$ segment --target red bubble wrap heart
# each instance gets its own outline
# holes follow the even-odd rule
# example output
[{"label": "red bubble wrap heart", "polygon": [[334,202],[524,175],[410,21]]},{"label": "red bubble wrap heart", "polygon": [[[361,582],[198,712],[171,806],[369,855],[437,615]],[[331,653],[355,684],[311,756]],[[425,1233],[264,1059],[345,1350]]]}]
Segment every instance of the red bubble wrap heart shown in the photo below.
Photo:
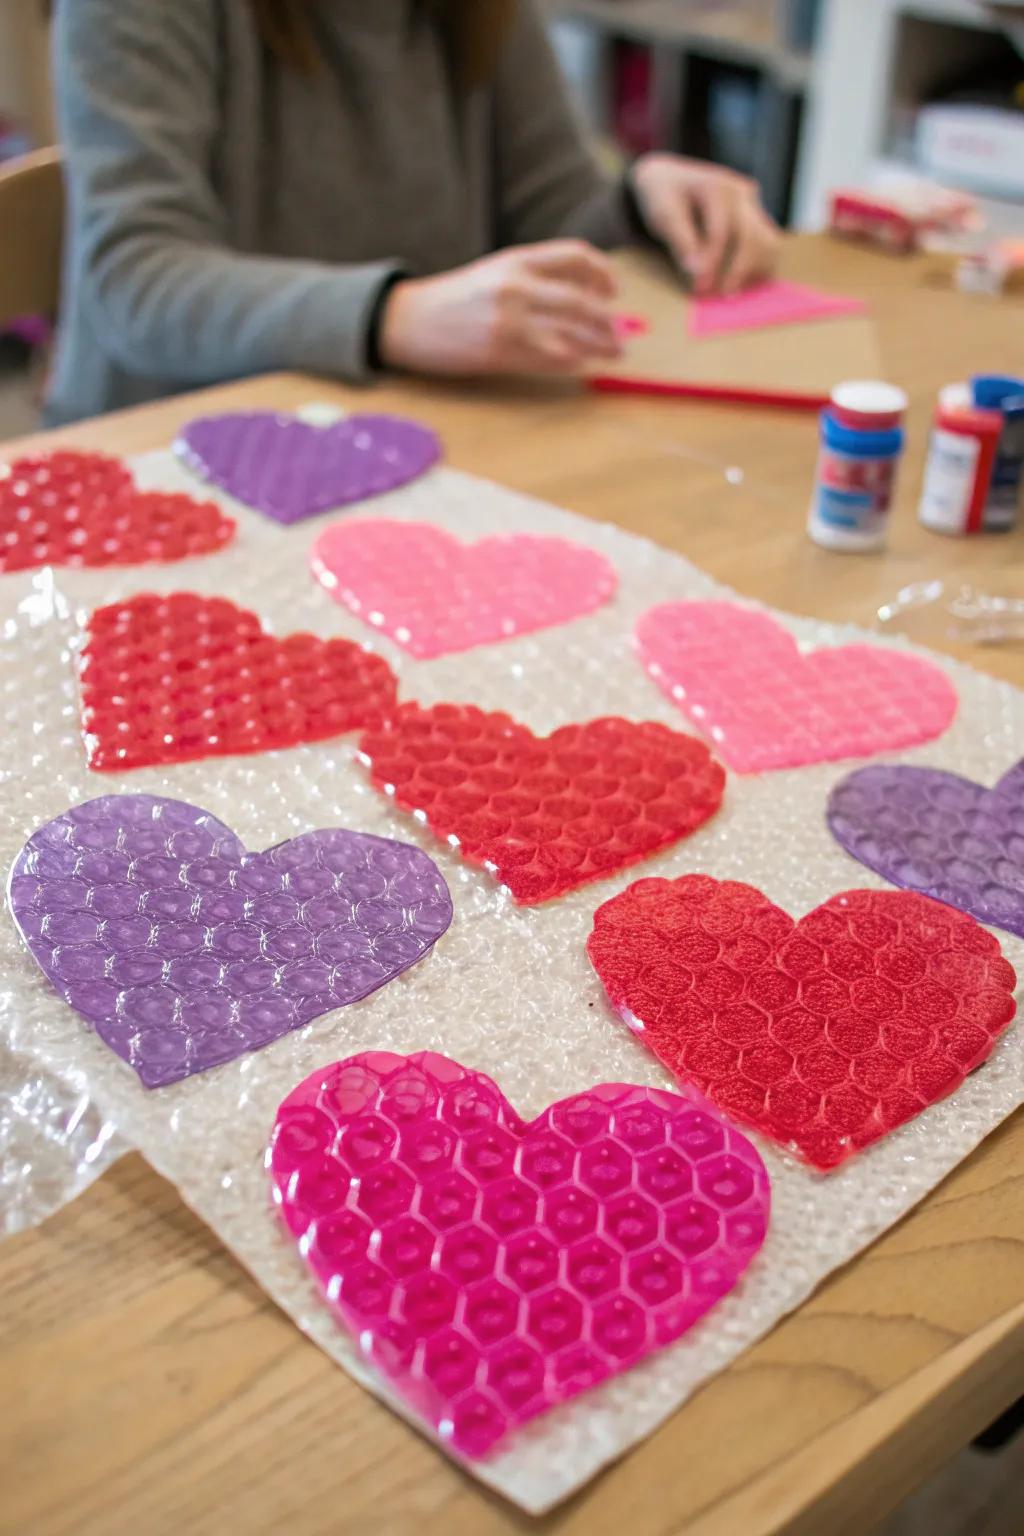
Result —
[{"label": "red bubble wrap heart", "polygon": [[139,490],[122,461],[95,453],[61,451],[19,459],[0,467],[0,572],[13,572],[48,565],[98,567],[172,561],[217,551],[233,538],[236,525],[215,503],[197,501],[183,494]]},{"label": "red bubble wrap heart", "polygon": [[268,1159],[276,1200],[305,1260],[364,1355],[392,1380],[407,1402],[453,1449],[469,1459],[486,1455],[508,1431],[630,1367],[679,1337],[734,1287],[765,1239],[770,1201],[768,1174],[751,1143],[701,1102],[652,1089],[606,1084],[553,1105],[529,1124],[519,1119],[491,1079],[426,1051],[409,1057],[383,1053],[358,1055],[312,1074],[280,1106]]},{"label": "red bubble wrap heart", "polygon": [[614,595],[617,579],[614,569],[600,553],[562,538],[507,533],[465,545],[444,530],[428,524],[382,519],[341,522],[327,529],[315,542],[311,556],[314,574],[333,596],[365,621],[389,635],[410,654],[424,660],[561,624],[598,609]]},{"label": "red bubble wrap heart", "polygon": [[95,610],[90,617],[81,665],[82,719],[89,765],[94,770],[115,770],[268,750],[326,739],[379,723],[394,707],[398,683],[384,659],[344,639],[323,640],[303,633],[277,638],[264,631],[257,616],[225,599],[180,592],[167,596],[145,594]]},{"label": "red bubble wrap heart", "polygon": [[727,765],[738,773],[754,773],[852,757],[865,757],[915,745],[941,735],[953,721],[957,703],[955,689],[943,671],[929,661],[880,646],[861,644],[819,649],[803,655],[789,632],[769,615],[728,602],[681,602],[662,605],[647,612],[637,624],[636,637],[643,664],[665,693],[709,736]]},{"label": "red bubble wrap heart", "polygon": [[988,1055],[1013,1016],[1015,975],[995,939],[973,919],[914,892],[849,891],[833,897],[798,922],[751,886],[693,875],[674,880],[641,880],[597,909],[587,951],[614,1008],[677,1079],[694,1085],[724,1112],[792,1148],[816,1168],[830,1169],[955,1090]]},{"label": "red bubble wrap heart", "polygon": [[725,773],[701,742],[657,724],[605,718],[562,728],[542,739],[504,713],[486,713],[470,705],[442,704],[429,709],[407,702],[381,728],[365,734],[359,745],[375,785],[425,821],[438,836],[459,846],[464,857],[493,871],[521,904],[539,903],[627,867],[693,832],[718,810],[724,789]]}]

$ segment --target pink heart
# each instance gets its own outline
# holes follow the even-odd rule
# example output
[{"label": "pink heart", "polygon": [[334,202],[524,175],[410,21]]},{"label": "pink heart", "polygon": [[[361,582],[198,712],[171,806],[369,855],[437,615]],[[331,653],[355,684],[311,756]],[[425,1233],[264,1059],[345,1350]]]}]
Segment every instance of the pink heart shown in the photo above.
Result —
[{"label": "pink heart", "polygon": [[440,1436],[465,1457],[482,1457],[510,1430],[627,1368],[679,1337],[736,1284],[764,1241],[770,1202],[768,1173],[752,1144],[698,1098],[620,1084],[602,1085],[555,1104],[525,1124],[489,1078],[430,1051],[406,1057],[372,1051],[327,1067],[308,1077],[281,1103],[268,1156],[275,1198],[307,1264],[360,1348]]},{"label": "pink heart", "polygon": [[334,598],[375,628],[387,634],[415,658],[427,659],[565,623],[599,608],[611,598],[618,582],[613,566],[596,551],[560,538],[522,534],[497,535],[465,545],[444,530],[428,524],[381,519],[338,522],[324,531],[312,546],[312,566],[314,574]]},{"label": "pink heart", "polygon": [[767,614],[726,602],[683,602],[661,605],[643,614],[635,629],[642,662],[660,687],[714,743],[717,752],[734,772],[755,773],[838,759],[864,757],[916,745],[941,735],[951,723],[957,708],[956,691],[944,672],[931,662],[880,646],[861,644],[822,648],[803,655],[789,632]]}]

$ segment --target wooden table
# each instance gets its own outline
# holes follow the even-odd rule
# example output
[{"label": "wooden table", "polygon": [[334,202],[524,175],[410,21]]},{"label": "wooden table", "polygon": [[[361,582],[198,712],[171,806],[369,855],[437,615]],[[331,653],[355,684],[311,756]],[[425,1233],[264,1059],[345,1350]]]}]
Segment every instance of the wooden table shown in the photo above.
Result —
[{"label": "wooden table", "polygon": [[[634,1536],[761,1536],[777,1532],[857,1536],[1024,1391],[1024,1115],[1016,1115],[903,1221],[693,1399],[655,1435],[551,1517],[535,1522],[491,1498],[339,1371],[280,1314],[163,1181],[130,1155],[72,1206],[0,1250],[0,1531],[25,1536],[222,1536],[290,1531],[293,1536],[483,1536],[529,1530],[593,1536],[629,1529]],[[674,546],[738,590],[804,614],[865,622],[905,583],[934,576],[1024,594],[1024,529],[1005,539],[947,540],[920,530],[913,516],[930,413],[938,386],[981,368],[1021,368],[1024,306],[957,296],[925,260],[901,261],[810,238],[787,245],[785,274],[865,296],[878,319],[887,372],[911,390],[910,446],[891,548],[884,557],[838,556],[815,549],[802,534],[816,445],[811,418],[505,386],[481,391],[408,383],[378,389],[373,405],[418,416],[441,430],[452,463]],[[352,405],[353,391],[281,375],[90,423],[60,440],[130,453],[164,444],[195,409],[296,405],[315,396]],[[981,668],[1024,684],[1024,652],[955,647]]]}]

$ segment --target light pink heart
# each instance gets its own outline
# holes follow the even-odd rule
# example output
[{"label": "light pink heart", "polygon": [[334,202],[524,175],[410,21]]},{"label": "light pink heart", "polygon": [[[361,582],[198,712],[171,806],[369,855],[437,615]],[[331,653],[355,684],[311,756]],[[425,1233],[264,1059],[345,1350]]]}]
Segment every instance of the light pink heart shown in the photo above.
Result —
[{"label": "light pink heart", "polygon": [[944,671],[929,661],[881,646],[856,644],[801,653],[792,635],[769,615],[728,602],[679,602],[652,608],[637,622],[636,639],[642,662],[661,688],[715,745],[718,755],[737,773],[756,773],[824,761],[867,757],[916,745],[941,735],[954,719],[958,695]]},{"label": "light pink heart", "polygon": [[313,546],[311,558],[313,573],[337,601],[419,659],[427,659],[562,624],[594,611],[612,598],[618,582],[614,567],[598,552],[557,537],[517,534],[497,535],[467,545],[434,525],[384,519],[348,520],[325,529]]}]

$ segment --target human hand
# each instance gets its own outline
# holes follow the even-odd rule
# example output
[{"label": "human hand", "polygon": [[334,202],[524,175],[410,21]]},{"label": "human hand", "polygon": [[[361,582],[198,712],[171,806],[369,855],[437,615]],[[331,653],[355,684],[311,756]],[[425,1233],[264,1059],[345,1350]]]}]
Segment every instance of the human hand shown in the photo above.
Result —
[{"label": "human hand", "polygon": [[378,337],[381,360],[390,368],[436,375],[572,373],[591,361],[619,358],[622,348],[615,329],[611,305],[617,285],[608,259],[583,241],[564,239],[511,248],[441,275],[397,282],[387,300]]},{"label": "human hand", "polygon": [[779,231],[762,206],[756,184],[748,178],[721,167],[669,154],[651,153],[636,160],[629,175],[647,228],[667,245],[681,269],[691,277],[696,294],[732,293],[768,275],[774,267],[779,241]]}]

